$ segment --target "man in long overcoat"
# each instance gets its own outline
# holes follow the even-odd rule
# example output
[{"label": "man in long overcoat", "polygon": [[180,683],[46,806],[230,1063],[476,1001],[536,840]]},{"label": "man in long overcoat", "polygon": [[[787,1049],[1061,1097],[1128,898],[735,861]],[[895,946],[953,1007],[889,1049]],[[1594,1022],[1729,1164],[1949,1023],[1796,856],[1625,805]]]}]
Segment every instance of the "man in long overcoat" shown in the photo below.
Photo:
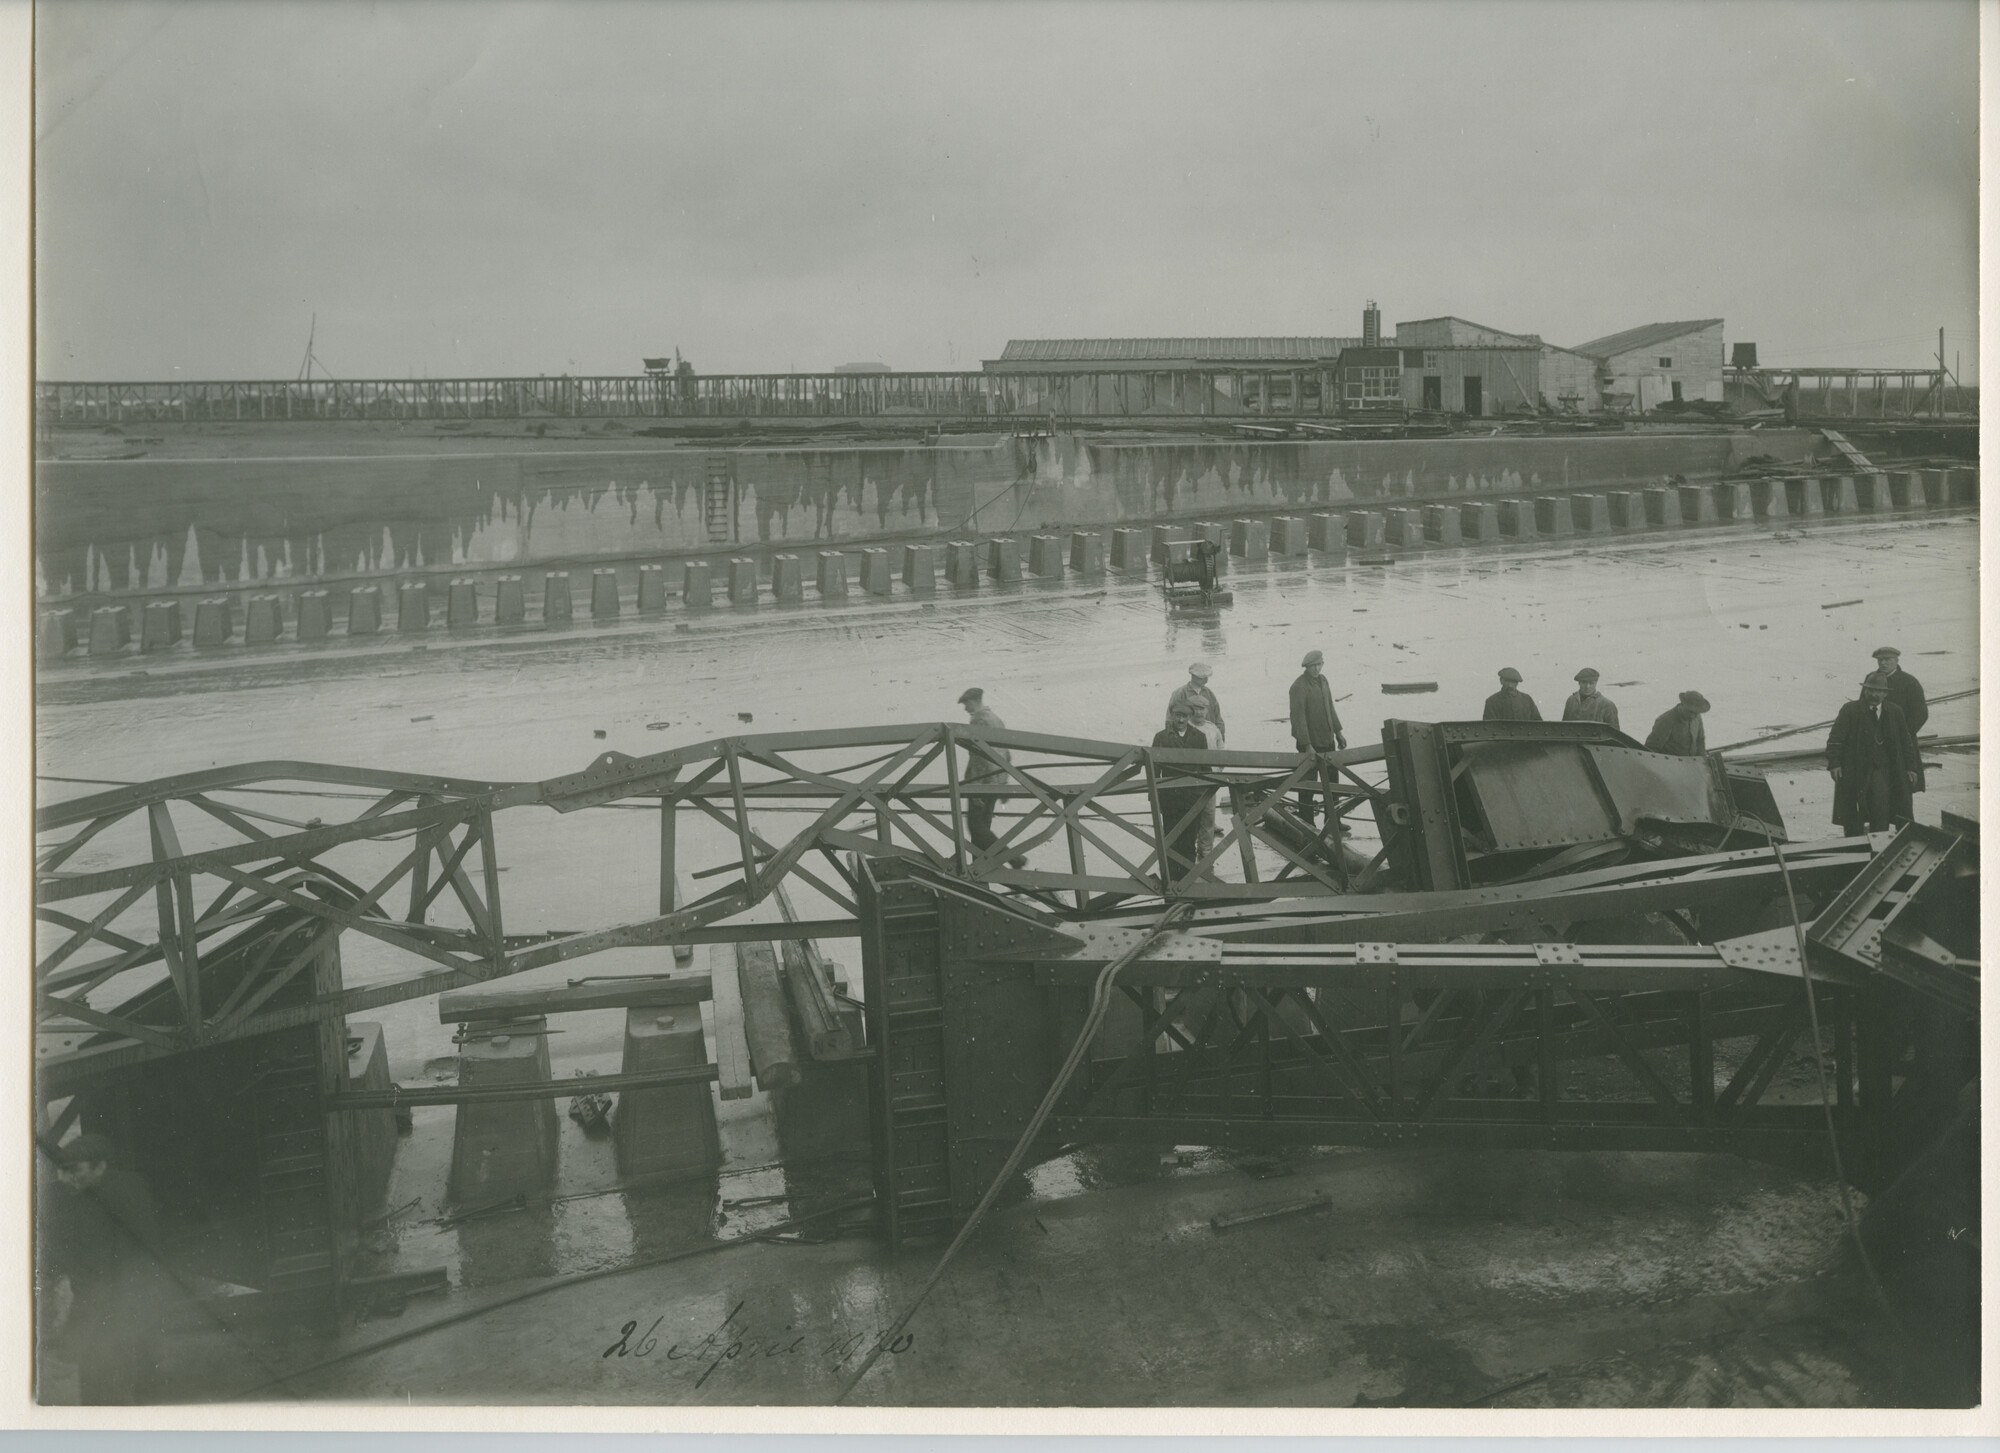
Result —
[{"label": "man in long overcoat", "polygon": [[[1887,700],[1900,710],[1913,739],[1920,736],[1929,718],[1929,708],[1925,693],[1918,679],[1900,667],[1900,651],[1891,647],[1882,647],[1873,652],[1877,671],[1887,678]],[[1924,790],[1924,772],[1920,759],[1918,769],[1918,791]]]},{"label": "man in long overcoat", "polygon": [[[1324,653],[1314,648],[1302,658],[1302,672],[1290,687],[1290,725],[1298,752],[1345,750],[1347,743],[1334,704],[1330,686],[1323,674]],[[1318,794],[1310,790],[1300,790],[1301,817],[1308,825],[1313,822],[1317,810]]]},{"label": "man in long overcoat", "polygon": [[1879,672],[1865,679],[1860,699],[1842,705],[1827,742],[1827,767],[1836,784],[1832,820],[1849,836],[1888,829],[1892,824],[1911,820],[1913,808],[1912,793],[1921,787],[1920,764],[1914,738],[1900,709],[1888,699],[1888,680]]}]

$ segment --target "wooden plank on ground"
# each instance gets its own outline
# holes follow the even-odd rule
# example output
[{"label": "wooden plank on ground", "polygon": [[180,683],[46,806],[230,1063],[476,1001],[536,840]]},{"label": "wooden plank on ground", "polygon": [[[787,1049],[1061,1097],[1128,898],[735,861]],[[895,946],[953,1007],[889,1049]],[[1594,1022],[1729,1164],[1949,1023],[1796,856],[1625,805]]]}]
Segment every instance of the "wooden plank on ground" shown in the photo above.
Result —
[{"label": "wooden plank on ground", "polygon": [[753,1093],[738,977],[736,946],[726,942],[709,946],[709,976],[713,987],[714,1053],[721,1099],[728,1100],[749,1098]]}]

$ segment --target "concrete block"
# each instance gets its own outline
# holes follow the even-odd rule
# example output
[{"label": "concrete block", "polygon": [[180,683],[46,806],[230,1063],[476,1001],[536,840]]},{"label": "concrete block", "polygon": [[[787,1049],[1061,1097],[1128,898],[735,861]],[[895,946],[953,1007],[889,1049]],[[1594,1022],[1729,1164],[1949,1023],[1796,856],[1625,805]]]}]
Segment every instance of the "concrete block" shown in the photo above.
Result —
[{"label": "concrete block", "polygon": [[1550,537],[1567,537],[1573,533],[1573,519],[1569,496],[1540,496],[1533,501],[1537,534]]},{"label": "concrete block", "polygon": [[476,581],[471,578],[460,578],[450,582],[447,606],[447,627],[462,627],[476,625],[479,621],[479,601]]},{"label": "concrete block", "polygon": [[[351,636],[375,634],[379,632],[382,618],[380,587],[370,585],[353,589],[348,593],[347,634]],[[197,621],[197,636],[199,633],[199,611]]]},{"label": "concrete block", "polygon": [[300,591],[295,598],[295,636],[300,641],[324,640],[330,636],[332,623],[332,606],[329,592],[322,589]]},{"label": "concrete block", "polygon": [[1751,485],[1746,481],[1716,483],[1713,490],[1717,520],[1746,524],[1754,519],[1754,503]]},{"label": "concrete block", "polygon": [[1053,534],[1039,534],[1031,537],[1029,544],[1029,570],[1037,577],[1047,579],[1060,579],[1064,573],[1063,540],[1061,536]]},{"label": "concrete block", "polygon": [[976,588],[979,576],[978,555],[977,545],[968,541],[953,541],[946,544],[944,575],[947,582],[955,588],[962,589]]},{"label": "concrete block", "polygon": [[1930,507],[1941,507],[1947,503],[1946,470],[1928,469],[1919,472],[1919,479],[1922,489],[1923,503]]},{"label": "concrete block", "polygon": [[1308,551],[1306,521],[1301,517],[1281,517],[1274,518],[1271,522],[1270,550],[1272,555],[1279,558],[1296,558],[1304,556]]},{"label": "concrete block", "polygon": [[1715,494],[1711,487],[1699,485],[1682,485],[1677,488],[1676,493],[1680,506],[1681,523],[1686,524],[1716,523],[1717,519]]},{"label": "concrete block", "polygon": [[1156,565],[1165,563],[1171,557],[1170,548],[1174,542],[1187,540],[1189,533],[1185,527],[1171,524],[1156,524],[1150,527],[1150,538],[1149,559]]},{"label": "concrete block", "polygon": [[758,564],[754,558],[734,557],[727,562],[727,586],[728,598],[732,604],[757,604],[760,584]]},{"label": "concrete block", "polygon": [[868,547],[862,550],[861,586],[865,593],[886,596],[892,593],[892,578],[890,558],[886,548]]},{"label": "concrete block", "polygon": [[1231,554],[1249,563],[1260,563],[1267,559],[1269,552],[1269,530],[1267,522],[1259,519],[1244,519],[1231,522],[1229,548]]},{"label": "concrete block", "polygon": [[118,655],[130,641],[130,608],[123,605],[98,607],[92,611],[88,653],[92,657]]},{"label": "concrete block", "polygon": [[[458,1105],[447,1194],[452,1203],[469,1208],[516,1194],[540,1192],[553,1180],[557,1164],[559,1123],[555,1100],[548,1098]],[[545,1016],[502,1024],[470,1024],[459,1055],[458,1084],[468,1088],[549,1081],[551,1077]]]},{"label": "concrete block", "polygon": [[1382,514],[1368,511],[1356,511],[1346,515],[1347,543],[1352,548],[1367,549],[1383,547],[1386,537],[1386,519]]},{"label": "concrete block", "polygon": [[197,602],[193,641],[196,647],[222,646],[228,643],[234,635],[233,602],[229,597],[214,597]]},{"label": "concrete block", "polygon": [[846,557],[842,551],[820,551],[817,558],[816,586],[822,600],[843,599],[847,596],[847,578]]},{"label": "concrete block", "polygon": [[1676,490],[1664,487],[1655,487],[1644,490],[1646,523],[1652,527],[1670,528],[1682,524],[1680,496]]},{"label": "concrete block", "polygon": [[1069,566],[1072,573],[1081,577],[1095,577],[1104,574],[1104,539],[1102,534],[1097,532],[1077,532],[1070,536]]},{"label": "concrete block", "polygon": [[1595,535],[1608,533],[1610,528],[1609,502],[1602,494],[1574,494],[1569,500],[1572,527],[1577,534]]},{"label": "concrete block", "polygon": [[397,627],[400,632],[419,632],[428,630],[429,620],[428,605],[429,601],[427,584],[420,581],[405,581],[398,584],[398,618]]},{"label": "concrete block", "polygon": [[1789,492],[1783,479],[1765,479],[1748,482],[1751,516],[1757,520],[1768,522],[1782,522],[1790,517]]},{"label": "concrete block", "polygon": [[621,607],[619,586],[616,571],[608,568],[593,569],[591,581],[591,612],[594,619],[614,619],[619,616]]},{"label": "concrete block", "polygon": [[570,578],[568,572],[548,572],[544,578],[544,602],[541,621],[545,627],[570,624],[573,619],[573,603]]},{"label": "concrete block", "polygon": [[667,607],[667,581],[664,567],[658,564],[639,566],[636,608],[642,614],[662,613]]},{"label": "concrete block", "polygon": [[[143,609],[140,649],[144,652],[166,649],[178,643],[182,634],[180,605],[177,600],[147,602]],[[313,592],[323,599],[325,592]]]},{"label": "concrete block", "polygon": [[1201,522],[1193,526],[1194,540],[1205,540],[1216,545],[1219,550],[1213,559],[1217,574],[1225,573],[1229,567],[1229,551],[1230,539],[1228,527],[1220,522]]},{"label": "concrete block", "polygon": [[923,594],[934,593],[936,588],[936,552],[933,544],[906,543],[903,548],[902,577],[905,585],[912,593]]},{"label": "concrete block", "polygon": [[1960,468],[1947,471],[1946,491],[1948,505],[1974,505],[1978,504],[1978,474],[1976,470]]},{"label": "concrete block", "polygon": [[988,576],[991,580],[1001,583],[1017,582],[1021,579],[1022,559],[1021,541],[1011,537],[997,537],[986,542]]},{"label": "concrete block", "polygon": [[1642,492],[1635,491],[1618,491],[1606,495],[1610,527],[1614,530],[1639,530],[1646,528],[1645,498]]},{"label": "concrete block", "polygon": [[1424,531],[1426,540],[1430,543],[1441,546],[1458,546],[1462,541],[1460,510],[1457,506],[1439,504],[1427,506],[1424,511]]},{"label": "concrete block", "polygon": [[283,634],[283,616],[281,599],[274,594],[259,594],[248,597],[246,613],[245,638],[247,644],[260,644],[280,640]]},{"label": "concrete block", "polygon": [[76,647],[78,636],[75,612],[67,607],[42,613],[38,623],[37,638],[37,654],[53,657],[60,657]]},{"label": "concrete block", "polygon": [[1499,510],[1497,504],[1491,502],[1466,503],[1459,508],[1462,539],[1479,542],[1497,541],[1500,537]]},{"label": "concrete block", "polygon": [[1110,566],[1128,576],[1144,577],[1151,562],[1146,531],[1134,528],[1120,528],[1111,531]]},{"label": "concrete block", "polygon": [[1861,511],[1870,511],[1890,508],[1892,498],[1889,476],[1881,472],[1855,476],[1855,488],[1856,508]]},{"label": "concrete block", "polygon": [[803,599],[803,586],[802,563],[796,554],[777,554],[772,559],[772,592],[774,599],[784,602],[797,602]]},{"label": "concrete block", "polygon": [[1855,476],[1838,476],[1820,481],[1825,513],[1852,514],[1859,510],[1860,491]]},{"label": "concrete block", "polygon": [[1533,500],[1504,500],[1499,503],[1501,537],[1522,540],[1534,539],[1537,533]]},{"label": "concrete block", "polygon": [[[706,1082],[621,1092],[613,1120],[615,1162],[621,1177],[697,1178],[710,1174],[720,1162],[721,1154],[714,1099]],[[639,1008],[627,1010],[620,1073],[637,1074],[703,1066],[709,1062],[698,1005],[675,1009]]]},{"label": "concrete block", "polygon": [[495,622],[502,625],[516,625],[525,622],[525,589],[522,577],[515,575],[502,575],[496,580]]},{"label": "concrete block", "polygon": [[1816,478],[1798,477],[1776,482],[1784,494],[1786,514],[1791,517],[1818,516],[1824,513],[1824,498],[1822,492],[1823,481]]},{"label": "concrete block", "polygon": [[1419,549],[1426,543],[1421,508],[1399,507],[1388,510],[1385,528],[1385,540],[1389,545],[1403,549]]},{"label": "concrete block", "polygon": [[682,596],[685,605],[691,607],[706,607],[712,604],[711,566],[708,561],[690,561],[683,564],[683,581]]},{"label": "concrete block", "polygon": [[[1888,507],[1899,510],[1918,507],[1922,502],[1917,473],[1911,471],[1893,471],[1886,476],[1888,483]],[[1877,507],[1882,508],[1879,498]]]},{"label": "concrete block", "polygon": [[1308,548],[1313,551],[1339,555],[1344,560],[1346,545],[1346,525],[1344,516],[1329,512],[1319,512],[1306,517]]}]

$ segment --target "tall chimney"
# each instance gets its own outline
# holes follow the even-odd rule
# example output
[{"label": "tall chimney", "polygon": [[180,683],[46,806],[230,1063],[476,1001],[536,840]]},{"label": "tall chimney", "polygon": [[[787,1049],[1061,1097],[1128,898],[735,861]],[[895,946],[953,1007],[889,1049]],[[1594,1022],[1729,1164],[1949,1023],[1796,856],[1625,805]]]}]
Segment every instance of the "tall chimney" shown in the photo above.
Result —
[{"label": "tall chimney", "polygon": [[1380,346],[1381,334],[1381,318],[1380,311],[1375,301],[1371,299],[1367,302],[1363,316],[1363,346],[1372,348]]}]

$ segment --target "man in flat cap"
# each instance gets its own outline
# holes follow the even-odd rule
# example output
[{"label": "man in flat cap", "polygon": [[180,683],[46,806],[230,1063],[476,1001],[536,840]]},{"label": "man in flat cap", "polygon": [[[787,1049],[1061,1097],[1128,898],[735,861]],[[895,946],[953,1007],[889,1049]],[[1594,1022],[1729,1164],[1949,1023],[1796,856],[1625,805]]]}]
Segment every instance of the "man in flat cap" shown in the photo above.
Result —
[{"label": "man in flat cap", "polygon": [[1189,666],[1189,680],[1177,688],[1170,697],[1169,712],[1176,706],[1188,706],[1192,717],[1193,702],[1204,702],[1207,723],[1215,728],[1213,734],[1215,747],[1220,748],[1226,735],[1218,699],[1208,684],[1213,670],[1207,663],[1198,662]]},{"label": "man in flat cap", "polygon": [[[1898,708],[1913,739],[1919,736],[1929,717],[1928,703],[1923,689],[1918,680],[1900,667],[1900,653],[1896,648],[1884,646],[1873,652],[1877,672],[1885,677],[1887,682],[1887,701]],[[1923,790],[1923,769],[1919,759],[1917,791]]]},{"label": "man in flat cap", "polygon": [[1827,741],[1827,767],[1836,784],[1832,820],[1850,836],[1887,829],[1894,823],[1910,821],[1913,809],[1912,792],[1921,789],[1921,766],[1915,740],[1900,709],[1889,698],[1889,680],[1878,671],[1863,680],[1861,698],[1842,705]]},{"label": "man in flat cap", "polygon": [[1523,678],[1519,671],[1510,666],[1499,671],[1500,690],[1485,699],[1482,721],[1527,721],[1540,722],[1542,718],[1533,699],[1519,688]]},{"label": "man in flat cap", "polygon": [[1620,726],[1617,708],[1611,700],[1601,694],[1598,688],[1600,674],[1595,668],[1585,667],[1576,673],[1577,690],[1566,700],[1562,715],[1562,721],[1586,721],[1603,723],[1618,731]]},{"label": "man in flat cap", "polygon": [[[1330,686],[1323,674],[1324,653],[1314,648],[1302,658],[1302,672],[1290,687],[1290,723],[1296,748],[1300,753],[1344,750],[1347,745],[1341,723],[1335,710]],[[1309,826],[1316,816],[1318,796],[1314,791],[1300,790],[1300,808],[1303,819]]]},{"label": "man in flat cap", "polygon": [[115,1167],[115,1151],[107,1136],[83,1133],[55,1150],[56,1173],[53,1182],[44,1182],[39,1224],[40,1284],[53,1305],[55,1330],[61,1347],[78,1368],[78,1402],[87,1405],[143,1404],[160,1401],[161,1327],[175,1290],[163,1259],[156,1215],[146,1181],[135,1172]]},{"label": "man in flat cap", "polygon": [[[1004,746],[969,741],[966,745],[968,760],[962,783],[967,786],[982,785],[1004,777],[1012,755]],[[965,810],[967,833],[975,848],[982,852],[992,847],[997,841],[992,825],[997,799],[994,795],[967,794]],[[995,711],[985,705],[983,688],[969,687],[960,695],[959,702],[967,712],[970,726],[1004,730],[1005,724]],[[1018,869],[1026,864],[1026,855],[1016,854],[1007,859],[1007,867]]]},{"label": "man in flat cap", "polygon": [[1657,718],[1644,744],[1647,750],[1668,754],[1696,757],[1705,755],[1705,729],[1701,718],[1710,708],[1710,703],[1700,692],[1691,690],[1681,692],[1677,704]]}]

